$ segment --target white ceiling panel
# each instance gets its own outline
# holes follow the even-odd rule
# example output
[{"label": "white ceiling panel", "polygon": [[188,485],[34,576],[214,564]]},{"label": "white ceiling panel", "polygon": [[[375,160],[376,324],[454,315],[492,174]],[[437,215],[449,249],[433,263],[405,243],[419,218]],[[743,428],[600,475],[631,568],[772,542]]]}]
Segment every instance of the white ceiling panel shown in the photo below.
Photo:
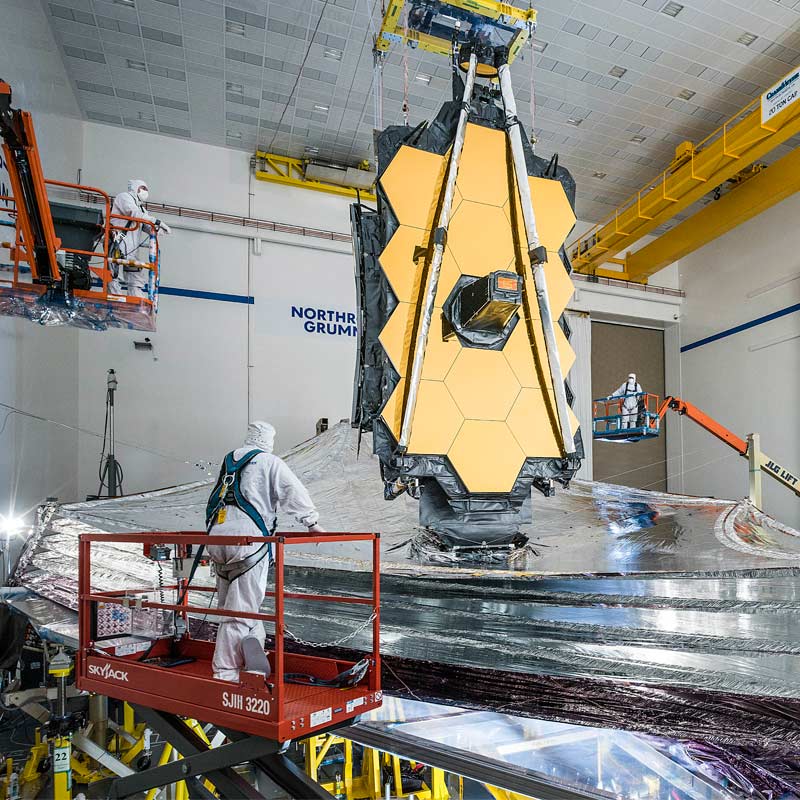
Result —
[{"label": "white ceiling panel", "polygon": [[[301,157],[308,147],[320,150],[314,156],[353,164],[372,156],[373,97],[372,32],[379,24],[380,0],[134,0],[133,8],[113,0],[56,0],[44,4],[82,109],[90,119],[247,150],[259,147]],[[800,61],[800,0],[571,0],[541,0],[536,38],[545,51],[536,53],[532,88],[529,49],[513,69],[522,122],[531,128],[530,96],[534,88],[537,152],[548,158],[558,150],[561,164],[571,169],[578,184],[578,215],[596,221],[667,164],[676,144],[686,139],[699,140]],[[401,124],[403,96],[409,95],[411,125],[432,116],[451,91],[447,61],[414,50],[394,48],[385,62],[383,96],[384,124]],[[128,62],[144,62],[144,71],[133,69]],[[429,83],[414,79],[417,74],[431,76]]]}]

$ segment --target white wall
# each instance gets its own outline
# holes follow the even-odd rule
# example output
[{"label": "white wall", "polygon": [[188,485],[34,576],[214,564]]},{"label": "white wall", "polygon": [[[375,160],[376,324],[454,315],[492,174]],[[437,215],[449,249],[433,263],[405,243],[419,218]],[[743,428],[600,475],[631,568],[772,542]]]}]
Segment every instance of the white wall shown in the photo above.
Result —
[{"label": "white wall", "polygon": [[[78,424],[77,364],[78,360],[78,333],[75,329],[42,327],[20,319],[0,316],[0,402],[57,421],[73,428]],[[76,471],[77,433],[73,430],[13,414],[7,417],[8,409],[0,409],[0,514],[26,515],[49,495],[71,500],[78,496]],[[45,176],[55,179],[74,181],[82,159],[82,125],[81,121],[40,112],[34,118]],[[28,108],[25,92],[16,89],[26,84],[13,81],[15,72],[0,73],[13,82],[15,104]],[[8,250],[1,250],[0,262],[8,263]],[[0,182],[7,182],[5,171],[0,168]]]},{"label": "white wall", "polygon": [[[77,330],[36,327],[29,322],[0,316],[0,402],[66,424],[64,428],[17,415],[0,408],[0,515],[26,515],[48,495],[71,499],[77,496],[76,462],[77,442]],[[4,0],[2,7],[3,45],[0,49],[0,77],[11,84],[13,106],[34,111],[36,132],[46,177],[74,181],[82,159],[82,123],[78,118],[78,106],[42,6],[25,0]],[[1,250],[0,262],[8,263],[8,251]],[[9,182],[0,167],[0,182]]]},{"label": "white wall", "polygon": [[[795,312],[682,353],[680,394],[742,437],[751,431],[760,432],[763,451],[795,471],[800,467],[800,428],[796,409],[800,388],[800,312]],[[797,221],[800,210],[800,195],[794,196],[679,261],[682,286],[687,291],[681,321],[681,345],[685,346],[788,307],[800,303],[800,254]],[[748,495],[747,462],[691,422],[682,421],[684,488],[687,492],[737,498]],[[763,480],[765,509],[782,521],[800,528],[800,499],[765,475]]]},{"label": "white wall", "polygon": [[[255,232],[165,216],[174,233],[162,237],[162,286],[254,298],[253,305],[192,297],[161,296],[153,353],[134,351],[133,340],[142,340],[146,334],[114,330],[106,333],[80,332],[80,426],[93,431],[102,430],[106,371],[111,367],[118,371],[117,420],[118,456],[126,473],[125,490],[129,492],[196,479],[206,473],[194,465],[199,461],[217,461],[224,452],[240,443],[249,418],[269,418],[279,430],[275,448],[281,451],[314,434],[316,419],[325,416],[333,421],[349,416],[356,340],[353,336],[305,331],[304,320],[292,318],[292,306],[330,311],[332,315],[354,313],[353,265],[350,244],[262,231],[259,255],[251,239]],[[343,232],[349,230],[349,200],[336,196],[266,184],[251,179],[248,154],[160,136],[87,123],[84,145],[83,180],[117,192],[133,175],[149,181],[152,200]],[[95,436],[80,436],[80,494],[96,491],[101,442]],[[107,159],[113,147],[125,157]]]}]

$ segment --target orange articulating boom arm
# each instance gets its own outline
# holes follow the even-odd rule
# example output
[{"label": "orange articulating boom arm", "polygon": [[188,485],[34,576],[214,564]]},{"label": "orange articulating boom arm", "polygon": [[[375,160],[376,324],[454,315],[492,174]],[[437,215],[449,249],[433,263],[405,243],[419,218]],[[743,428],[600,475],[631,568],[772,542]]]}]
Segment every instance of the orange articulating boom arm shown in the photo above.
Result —
[{"label": "orange articulating boom arm", "polygon": [[31,115],[27,112],[11,108],[11,86],[0,79],[0,137],[3,141],[3,153],[9,175],[19,233],[16,245],[23,254],[19,258],[28,262],[35,282],[48,285],[54,285],[60,282],[61,277],[55,253],[61,246],[60,238],[56,237]]},{"label": "orange articulating boom arm", "polygon": [[674,410],[679,414],[686,416],[716,437],[730,446],[745,458],[750,458],[763,471],[800,496],[800,477],[763,453],[759,451],[757,447],[755,453],[750,454],[748,441],[742,439],[714,420],[698,408],[690,403],[679,398],[668,396],[663,401],[658,410],[658,416],[662,419],[668,409]]},{"label": "orange articulating boom arm", "polygon": [[662,419],[668,409],[675,410],[678,414],[687,416],[692,420],[710,433],[736,450],[741,456],[746,456],[748,447],[747,442],[734,434],[695,406],[679,398],[668,396],[663,401],[658,411],[658,415]]}]

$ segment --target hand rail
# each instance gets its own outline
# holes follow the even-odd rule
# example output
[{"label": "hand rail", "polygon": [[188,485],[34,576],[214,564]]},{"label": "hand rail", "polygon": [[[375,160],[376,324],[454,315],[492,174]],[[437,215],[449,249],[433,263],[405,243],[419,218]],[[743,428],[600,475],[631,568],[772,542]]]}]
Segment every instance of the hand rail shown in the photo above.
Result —
[{"label": "hand rail", "polygon": [[[371,654],[373,666],[369,674],[369,689],[377,691],[380,687],[380,535],[375,533],[337,533],[307,534],[303,532],[287,532],[265,537],[260,535],[222,536],[193,531],[175,532],[87,533],[79,535],[78,608],[79,618],[79,670],[86,674],[87,658],[99,653],[92,629],[96,603],[114,604],[130,608],[173,612],[186,619],[191,614],[215,617],[238,617],[272,622],[274,626],[274,694],[277,719],[282,719],[285,696],[284,665],[286,631],[284,600],[367,605],[372,608],[372,631]],[[179,578],[177,583],[157,588],[151,586],[120,590],[94,591],[91,586],[91,546],[98,542],[133,543],[145,545],[162,544],[174,545],[177,552],[189,553],[184,548],[193,545],[243,545],[267,542],[275,547],[275,562],[274,591],[265,594],[274,597],[274,613],[270,614],[232,609],[189,605],[189,582]],[[350,595],[315,595],[285,591],[285,547],[300,544],[355,542],[372,543],[372,587],[368,597]],[[180,599],[175,603],[151,601],[140,596],[159,591],[176,591]],[[209,591],[209,587],[196,587],[201,591]]]},{"label": "hand rail", "polygon": [[[102,251],[87,250],[60,245],[59,249],[68,254],[81,256],[87,259],[87,268],[102,282],[102,292],[93,292],[100,299],[108,299],[108,287],[113,279],[111,264],[148,269],[153,272],[156,282],[159,270],[160,245],[157,234],[157,228],[152,220],[112,213],[112,200],[109,194],[100,188],[51,179],[44,179],[45,185],[78,191],[85,202],[98,203],[104,206],[102,229]],[[110,251],[113,233],[152,227],[155,234],[155,244],[154,261],[146,263],[129,259],[120,259],[113,256]],[[11,250],[14,267],[13,271],[12,286],[16,289],[30,288],[30,284],[20,281],[20,263],[30,263],[30,259],[20,233],[18,221],[14,223],[15,233],[13,242],[0,242],[0,247]],[[17,218],[15,198],[11,195],[1,195],[0,201],[9,205],[0,208],[0,212]],[[154,302],[149,298],[138,298],[141,303],[152,306]],[[123,224],[114,223],[134,223],[134,227],[130,228]],[[98,260],[102,263],[91,263]]]}]

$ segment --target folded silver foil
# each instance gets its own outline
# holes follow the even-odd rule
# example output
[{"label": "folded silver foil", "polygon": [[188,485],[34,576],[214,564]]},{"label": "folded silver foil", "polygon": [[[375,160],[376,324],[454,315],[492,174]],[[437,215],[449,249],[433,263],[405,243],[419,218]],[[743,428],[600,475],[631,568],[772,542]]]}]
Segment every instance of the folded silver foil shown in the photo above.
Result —
[{"label": "folded silver foil", "polygon": [[[416,501],[406,496],[384,502],[378,466],[368,440],[343,423],[293,449],[285,458],[310,491],[320,511],[322,524],[331,531],[380,531],[382,567],[381,647],[385,662],[384,679],[387,688],[410,698],[563,722],[620,728],[725,746],[747,746],[784,756],[800,751],[800,535],[745,502],[678,496],[578,480],[552,498],[533,497],[533,522],[524,529],[530,545],[511,553],[486,552],[466,560],[441,549],[418,527]],[[53,608],[76,609],[78,535],[84,531],[104,532],[201,530],[210,483],[200,482],[119,499],[45,507],[16,569],[14,582],[52,604],[39,610],[45,629],[51,616],[64,631],[65,622]],[[287,549],[288,583],[308,592],[369,592],[369,551],[361,545],[298,545]],[[346,637],[345,648],[353,652],[368,648],[367,632],[356,632],[368,612],[359,606],[289,603],[286,626],[300,639],[324,644]],[[111,543],[92,546],[94,588],[158,587],[158,566],[142,557],[140,544]],[[298,529],[293,519],[279,519],[279,530]],[[209,594],[192,593],[191,602],[204,606]]]}]

